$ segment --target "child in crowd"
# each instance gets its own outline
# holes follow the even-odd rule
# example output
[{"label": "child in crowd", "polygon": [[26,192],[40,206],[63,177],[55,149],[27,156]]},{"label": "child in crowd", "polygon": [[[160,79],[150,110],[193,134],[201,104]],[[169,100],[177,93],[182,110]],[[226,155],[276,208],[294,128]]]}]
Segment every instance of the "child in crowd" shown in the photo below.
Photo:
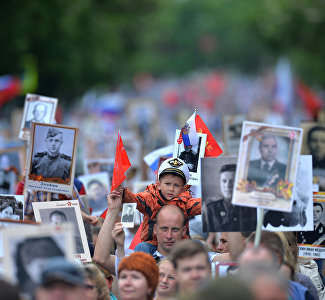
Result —
[{"label": "child in crowd", "polygon": [[154,230],[156,215],[159,209],[165,205],[175,205],[181,208],[185,217],[186,234],[183,238],[189,238],[189,218],[201,214],[201,198],[192,198],[191,193],[187,184],[189,177],[189,170],[185,162],[178,158],[171,158],[164,161],[161,165],[158,171],[158,179],[157,183],[149,185],[144,192],[134,194],[126,188],[124,188],[122,201],[125,203],[137,203],[137,209],[144,215],[141,236],[141,243],[136,246],[135,251],[141,251],[153,254],[157,248],[157,239]]}]

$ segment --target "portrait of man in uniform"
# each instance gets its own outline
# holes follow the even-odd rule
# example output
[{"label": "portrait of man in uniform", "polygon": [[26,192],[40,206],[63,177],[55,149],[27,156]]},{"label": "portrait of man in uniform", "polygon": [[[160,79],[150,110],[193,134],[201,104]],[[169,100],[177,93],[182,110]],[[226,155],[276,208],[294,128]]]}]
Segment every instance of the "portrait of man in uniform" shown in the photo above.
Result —
[{"label": "portrait of man in uniform", "polygon": [[278,143],[276,135],[264,135],[259,143],[258,150],[260,155],[260,159],[251,160],[249,163],[247,178],[248,182],[255,182],[258,187],[265,188],[275,188],[280,180],[285,180],[286,170],[286,165],[280,162],[277,157],[278,153]]},{"label": "portrait of man in uniform", "polygon": [[46,104],[41,102],[37,102],[34,106],[32,113],[33,114],[33,118],[29,120],[26,120],[25,123],[24,128],[28,128],[29,129],[31,128],[31,124],[32,122],[45,123],[45,117],[47,114],[47,106]]},{"label": "portrait of man in uniform", "polygon": [[[72,222],[75,227],[75,230],[77,233],[78,229],[77,227],[78,225],[76,221],[77,220],[68,220],[66,214],[61,210],[59,210],[55,209],[50,212],[49,217],[50,223],[56,225],[61,225],[68,222]],[[74,244],[74,252],[77,253],[84,253],[84,251],[81,238],[79,235],[73,234]],[[69,209],[69,208],[65,208],[65,210],[68,209]],[[73,209],[74,208],[70,208],[72,211]]]},{"label": "portrait of man in uniform", "polygon": [[64,180],[70,177],[71,165],[72,158],[68,155],[60,153],[60,149],[64,141],[63,136],[63,132],[59,129],[55,127],[50,127],[48,129],[45,141],[46,147],[46,151],[41,152],[37,152],[33,155],[31,169],[31,174],[41,175],[45,178],[60,178]]},{"label": "portrait of man in uniform", "polygon": [[[214,178],[208,183],[209,187],[205,190],[211,190],[206,193],[203,189],[205,189],[205,184],[202,185],[202,193],[203,203],[202,208],[203,232],[255,231],[256,227],[256,209],[252,208],[232,205],[232,199],[236,170],[236,164],[234,163],[236,159],[235,157],[227,157],[227,163],[218,165],[218,160],[216,161],[209,159],[202,159],[202,173],[207,176],[204,178],[209,181],[208,177]],[[213,192],[213,186],[218,186],[219,188]],[[218,176],[210,174],[218,172]],[[216,178],[218,178],[219,182],[215,182]]]},{"label": "portrait of man in uniform", "polygon": [[186,149],[180,153],[179,158],[183,160],[187,165],[189,169],[190,172],[197,172],[197,168],[198,164],[199,154],[193,151],[192,149],[192,145],[190,145],[184,148]]},{"label": "portrait of man in uniform", "polygon": [[314,222],[314,230],[312,231],[302,231],[298,233],[297,240],[298,243],[307,244],[320,245],[325,246],[325,227],[323,223],[321,222],[324,216],[324,208],[322,203],[318,202],[314,202],[313,204]]},{"label": "portrait of man in uniform", "polygon": [[126,205],[123,212],[122,217],[122,222],[133,222],[134,220],[134,209],[132,205]]}]

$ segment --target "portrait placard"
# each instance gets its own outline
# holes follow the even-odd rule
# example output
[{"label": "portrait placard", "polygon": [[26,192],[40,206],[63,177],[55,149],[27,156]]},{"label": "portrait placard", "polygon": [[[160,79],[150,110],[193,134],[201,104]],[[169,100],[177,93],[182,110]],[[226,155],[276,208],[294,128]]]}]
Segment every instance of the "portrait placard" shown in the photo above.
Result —
[{"label": "portrait placard", "polygon": [[25,98],[24,110],[23,115],[20,132],[19,133],[19,139],[29,140],[30,136],[30,133],[32,122],[52,124],[55,120],[55,116],[58,100],[57,98],[53,98],[31,94],[27,94]]},{"label": "portrait placard", "polygon": [[22,195],[4,195],[0,194],[0,219],[21,220],[22,222],[24,215],[24,196]]},{"label": "portrait placard", "polygon": [[0,193],[3,194],[13,194],[15,189],[16,175],[17,174],[13,171],[5,171],[7,170],[0,169]]},{"label": "portrait placard", "polygon": [[295,185],[301,146],[302,132],[301,128],[286,127],[245,121],[243,124],[237,167],[235,186],[233,198],[233,204],[244,206],[258,207],[267,209],[290,212],[292,210],[293,192]]},{"label": "portrait placard", "polygon": [[25,168],[26,162],[26,150],[25,146],[21,145],[16,146],[12,147],[7,147],[0,149],[0,169],[7,171],[12,171],[17,174],[22,174]]},{"label": "portrait placard", "polygon": [[90,262],[91,258],[88,244],[85,229],[82,218],[82,216],[78,200],[71,200],[67,201],[61,201],[39,202],[32,202],[35,218],[35,220],[43,224],[51,224],[58,225],[67,223],[71,223],[73,225],[72,234],[74,246],[74,258],[77,258],[84,262]]},{"label": "portrait placard", "polygon": [[264,229],[271,231],[306,231],[313,230],[313,186],[312,159],[311,155],[301,155],[299,159],[298,169],[293,198],[292,212],[285,212],[269,210],[265,212],[264,219]]},{"label": "portrait placard", "polygon": [[63,256],[68,259],[72,259],[72,247],[71,228],[70,224],[65,224],[61,226],[46,225],[38,226],[23,225],[18,231],[16,227],[10,227],[3,230],[4,254],[4,264],[5,276],[12,282],[19,285],[21,296],[25,299],[32,299],[32,295],[39,284],[42,267],[46,261],[52,257],[59,256]]},{"label": "portrait placard", "polygon": [[107,207],[107,196],[110,190],[109,178],[107,172],[101,172],[97,173],[79,176],[78,179],[80,179],[84,185],[86,192],[88,200],[89,206],[92,210],[92,214],[98,216],[102,214]]},{"label": "portrait placard", "polygon": [[255,231],[257,222],[257,212],[255,208],[232,205],[232,198],[236,171],[237,157],[219,156],[221,157],[206,157],[201,159],[201,171],[202,205],[202,218],[203,232],[232,232]]},{"label": "portrait placard", "polygon": [[225,114],[227,115],[223,115],[223,133],[225,149],[225,153],[229,154],[233,154],[237,155],[239,150],[240,141],[242,126],[242,124],[245,120],[246,116],[242,114],[230,115]]},{"label": "portrait placard", "polygon": [[299,231],[297,235],[297,240],[299,248],[299,256],[302,257],[320,258],[325,259],[325,215],[324,211],[325,207],[325,192],[313,192],[313,231]]},{"label": "portrait placard", "polygon": [[129,228],[133,228],[134,226],[135,217],[136,207],[136,203],[124,203],[123,205],[121,221],[123,227]]},{"label": "portrait placard", "polygon": [[26,187],[35,190],[39,190],[57,193],[68,194],[72,195],[75,169],[78,134],[78,128],[68,127],[60,125],[55,125],[36,123],[32,122],[31,138],[28,150],[28,156],[26,180]]},{"label": "portrait placard", "polygon": [[198,144],[190,147],[184,148],[184,143],[179,139],[181,131],[176,129],[173,152],[173,157],[177,157],[183,160],[187,165],[189,169],[190,173],[190,178],[188,184],[191,185],[196,185],[194,186],[200,185],[201,175],[201,162],[200,158],[204,157],[207,134],[198,133]]},{"label": "portrait placard", "polygon": [[36,226],[34,225],[39,225],[41,224],[34,221],[24,220],[26,221],[20,221],[9,219],[0,219],[0,258],[1,264],[0,264],[3,270],[3,258],[4,254],[3,243],[3,230],[10,227],[15,227],[24,226],[21,228],[25,228],[27,226],[31,225]]},{"label": "portrait placard", "polygon": [[325,122],[321,123],[313,122],[301,122],[301,126],[304,132],[303,137],[302,145],[302,149],[301,154],[311,154],[312,156],[313,176],[325,176]]}]

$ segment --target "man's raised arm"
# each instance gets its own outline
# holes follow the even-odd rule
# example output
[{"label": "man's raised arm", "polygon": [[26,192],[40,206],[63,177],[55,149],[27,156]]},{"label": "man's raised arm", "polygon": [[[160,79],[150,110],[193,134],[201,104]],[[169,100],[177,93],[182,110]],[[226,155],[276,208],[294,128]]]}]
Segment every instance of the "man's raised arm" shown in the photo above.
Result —
[{"label": "man's raised arm", "polygon": [[108,210],[103,224],[100,230],[97,240],[94,253],[94,261],[104,268],[112,274],[115,275],[115,255],[111,255],[110,253],[114,240],[113,242],[112,232],[122,204],[122,197],[123,187],[119,186],[114,190],[107,196],[108,206]]}]

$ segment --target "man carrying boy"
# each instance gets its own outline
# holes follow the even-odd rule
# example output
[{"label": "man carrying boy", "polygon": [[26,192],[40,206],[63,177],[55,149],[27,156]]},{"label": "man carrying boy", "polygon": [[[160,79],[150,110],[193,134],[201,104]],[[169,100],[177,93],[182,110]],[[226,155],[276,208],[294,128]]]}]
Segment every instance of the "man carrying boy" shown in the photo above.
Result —
[{"label": "man carrying boy", "polygon": [[191,193],[188,188],[185,187],[189,179],[189,170],[185,162],[178,158],[170,158],[162,163],[158,171],[158,182],[147,186],[146,191],[135,194],[125,188],[123,194],[123,202],[132,203],[137,203],[137,209],[144,215],[141,236],[141,243],[136,246],[135,251],[141,251],[153,254],[157,249],[157,238],[154,232],[154,227],[157,213],[160,208],[165,205],[176,205],[183,211],[185,218],[186,233],[183,238],[189,238],[189,217],[201,214],[201,198],[192,198]]}]

